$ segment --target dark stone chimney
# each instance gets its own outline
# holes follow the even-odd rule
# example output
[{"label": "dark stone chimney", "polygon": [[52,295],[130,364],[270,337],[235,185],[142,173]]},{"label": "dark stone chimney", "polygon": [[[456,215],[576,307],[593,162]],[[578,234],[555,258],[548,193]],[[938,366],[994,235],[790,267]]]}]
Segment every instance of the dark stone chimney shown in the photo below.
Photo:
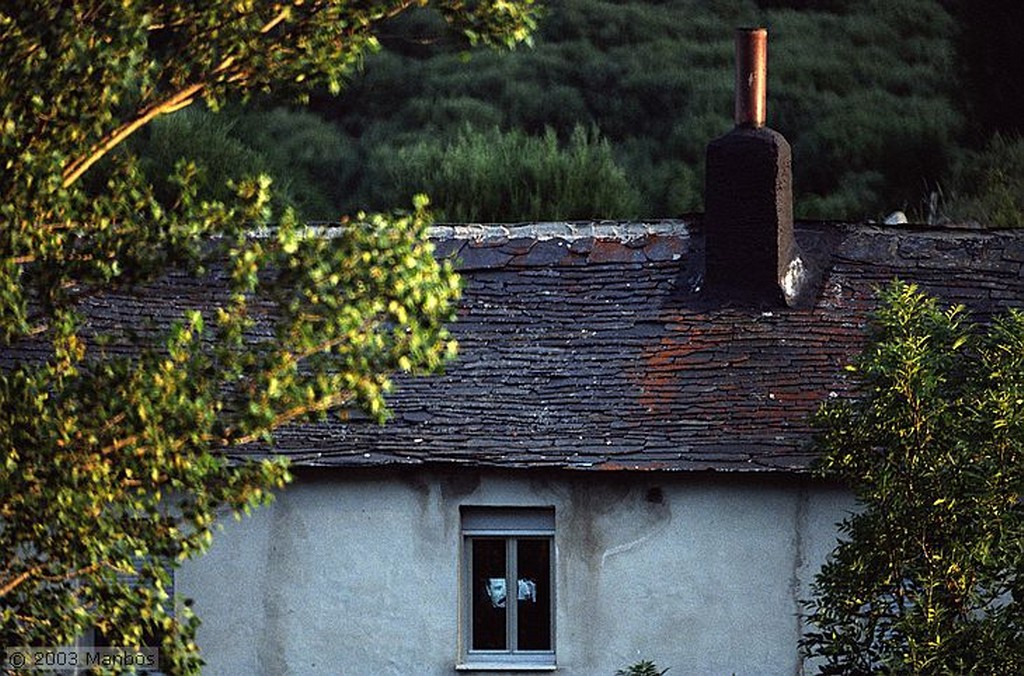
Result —
[{"label": "dark stone chimney", "polygon": [[767,61],[767,31],[759,28],[736,30],[736,70],[735,129],[708,144],[706,159],[705,212],[704,222],[706,255],[705,287],[708,293],[724,300],[759,305],[795,305],[805,274],[793,232],[791,153],[789,144],[781,134],[765,126]]}]

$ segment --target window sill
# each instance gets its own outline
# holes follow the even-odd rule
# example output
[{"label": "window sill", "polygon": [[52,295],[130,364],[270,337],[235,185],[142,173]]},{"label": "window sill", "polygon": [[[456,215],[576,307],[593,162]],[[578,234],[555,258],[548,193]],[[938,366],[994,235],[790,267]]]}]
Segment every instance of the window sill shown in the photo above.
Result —
[{"label": "window sill", "polygon": [[552,672],[557,670],[557,664],[517,663],[499,663],[477,662],[471,662],[469,663],[462,663],[455,666],[456,671],[463,672],[486,671],[529,672]]}]

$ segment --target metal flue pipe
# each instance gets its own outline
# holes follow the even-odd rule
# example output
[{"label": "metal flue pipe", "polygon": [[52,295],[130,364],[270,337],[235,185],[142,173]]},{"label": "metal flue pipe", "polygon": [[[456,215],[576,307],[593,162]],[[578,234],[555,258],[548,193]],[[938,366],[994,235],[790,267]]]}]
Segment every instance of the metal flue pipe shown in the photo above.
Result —
[{"label": "metal flue pipe", "polygon": [[767,30],[763,28],[739,28],[735,33],[736,68],[735,107],[734,119],[736,126],[759,128],[764,126],[766,121],[767,69]]}]

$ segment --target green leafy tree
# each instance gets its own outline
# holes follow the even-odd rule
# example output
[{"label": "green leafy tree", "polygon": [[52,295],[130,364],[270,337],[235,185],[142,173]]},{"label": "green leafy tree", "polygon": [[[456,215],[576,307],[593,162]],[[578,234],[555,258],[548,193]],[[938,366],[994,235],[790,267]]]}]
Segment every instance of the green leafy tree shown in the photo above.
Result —
[{"label": "green leafy tree", "polygon": [[909,285],[895,283],[884,291],[869,347],[851,369],[860,397],[824,407],[820,415],[821,472],[851,485],[862,508],[841,523],[842,540],[816,578],[803,647],[824,674],[898,673],[968,674],[1020,674],[1024,668],[1024,503],[1024,312],[1012,311],[985,327],[972,321],[961,306],[943,310],[936,301]]},{"label": "green leafy tree", "polygon": [[[428,0],[252,2],[27,0],[0,5],[0,162],[0,552],[0,645],[61,645],[93,626],[115,645],[157,645],[166,673],[195,673],[201,663],[194,640],[197,619],[168,596],[167,569],[209,547],[215,515],[227,508],[238,514],[265,501],[289,476],[281,461],[229,462],[224,458],[249,443],[269,440],[276,426],[318,415],[336,406],[360,406],[381,420],[387,417],[383,397],[395,372],[425,373],[438,369],[454,347],[445,330],[459,289],[452,269],[435,261],[426,238],[425,198],[407,215],[361,217],[327,233],[303,228],[292,212],[271,213],[268,178],[239,179],[223,201],[199,196],[202,168],[182,161],[171,172],[172,195],[158,197],[126,140],[155,119],[201,100],[214,110],[231,98],[315,83],[337,91],[365,53],[377,48],[376,27],[385,19]],[[171,272],[198,277],[208,295],[180,313],[172,328],[121,327],[92,320],[85,306],[116,292],[146,298],[145,285]],[[431,4],[472,42],[511,45],[526,39],[535,19],[531,2],[439,0]]]}]

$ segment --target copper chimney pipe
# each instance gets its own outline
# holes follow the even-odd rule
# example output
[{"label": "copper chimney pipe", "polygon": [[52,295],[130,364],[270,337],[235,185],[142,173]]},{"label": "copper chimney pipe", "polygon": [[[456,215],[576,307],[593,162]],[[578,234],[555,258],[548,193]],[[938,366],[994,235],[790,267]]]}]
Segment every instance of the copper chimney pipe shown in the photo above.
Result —
[{"label": "copper chimney pipe", "polygon": [[735,33],[736,68],[735,107],[734,117],[736,126],[759,128],[764,126],[766,122],[767,64],[767,30],[763,28],[739,28]]}]

